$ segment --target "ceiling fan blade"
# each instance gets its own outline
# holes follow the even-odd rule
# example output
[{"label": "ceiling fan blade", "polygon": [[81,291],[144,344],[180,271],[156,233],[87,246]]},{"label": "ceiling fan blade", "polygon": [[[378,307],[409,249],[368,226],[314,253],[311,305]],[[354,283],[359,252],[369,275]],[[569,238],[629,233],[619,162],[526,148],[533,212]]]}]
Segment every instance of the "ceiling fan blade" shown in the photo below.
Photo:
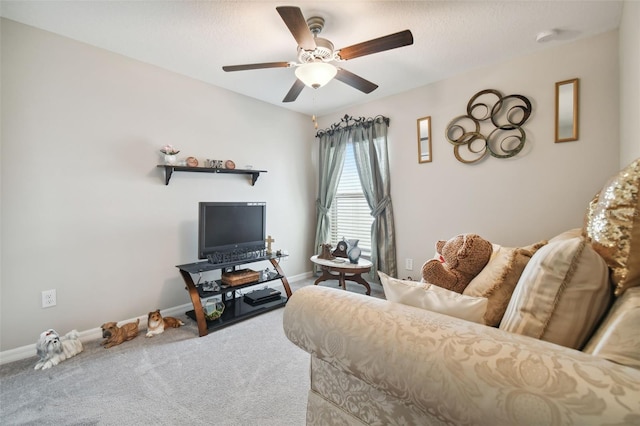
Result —
[{"label": "ceiling fan blade", "polygon": [[343,48],[339,50],[339,55],[341,59],[346,60],[397,48],[413,44],[413,37],[410,30],[405,30],[400,32],[367,41]]},{"label": "ceiling fan blade", "polygon": [[300,9],[300,8],[292,6],[281,6],[275,8],[289,29],[298,44],[298,46],[305,50],[316,50],[316,45],[315,40]]},{"label": "ceiling fan blade", "polygon": [[379,87],[375,84],[359,76],[341,68],[338,68],[338,72],[334,78],[361,91],[367,94],[373,91]]},{"label": "ceiling fan blade", "polygon": [[301,80],[297,79],[296,80],[282,102],[292,102],[296,100],[298,96],[301,92],[305,85]]},{"label": "ceiling fan blade", "polygon": [[249,70],[257,69],[274,68],[286,68],[292,65],[288,62],[268,62],[270,63],[265,63],[247,64],[241,65],[223,66],[222,69],[227,72]]}]

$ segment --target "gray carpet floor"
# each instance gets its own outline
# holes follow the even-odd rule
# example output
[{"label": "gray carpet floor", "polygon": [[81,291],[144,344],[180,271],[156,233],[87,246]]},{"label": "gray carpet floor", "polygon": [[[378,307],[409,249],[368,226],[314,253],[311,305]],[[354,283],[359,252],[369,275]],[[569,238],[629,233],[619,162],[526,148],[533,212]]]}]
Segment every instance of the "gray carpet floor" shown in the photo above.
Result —
[{"label": "gray carpet floor", "polygon": [[[48,370],[34,370],[36,356],[0,366],[0,425],[185,425],[304,425],[309,378],[309,355],[294,345],[285,337],[282,326],[283,309],[277,309],[198,338],[197,324],[185,315],[178,315],[187,325],[147,339],[142,332],[137,338],[109,349],[100,346],[101,340],[86,342],[82,353]],[[371,284],[373,296],[381,297],[382,287],[377,284]],[[348,283],[348,290],[363,293],[363,286]],[[292,284],[292,290],[311,284],[313,279]],[[336,287],[335,282],[328,281],[321,285]]]}]

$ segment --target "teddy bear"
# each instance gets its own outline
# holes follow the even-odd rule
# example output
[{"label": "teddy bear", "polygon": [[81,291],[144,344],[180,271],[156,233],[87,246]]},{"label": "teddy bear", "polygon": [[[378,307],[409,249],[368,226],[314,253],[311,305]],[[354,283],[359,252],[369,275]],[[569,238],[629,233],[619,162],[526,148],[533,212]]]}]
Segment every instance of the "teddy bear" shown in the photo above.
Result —
[{"label": "teddy bear", "polygon": [[460,234],[446,241],[437,241],[436,246],[436,251],[440,255],[440,259],[429,259],[422,267],[422,277],[424,281],[458,293],[462,293],[471,280],[485,267],[491,256],[493,248],[491,243],[476,234]]}]

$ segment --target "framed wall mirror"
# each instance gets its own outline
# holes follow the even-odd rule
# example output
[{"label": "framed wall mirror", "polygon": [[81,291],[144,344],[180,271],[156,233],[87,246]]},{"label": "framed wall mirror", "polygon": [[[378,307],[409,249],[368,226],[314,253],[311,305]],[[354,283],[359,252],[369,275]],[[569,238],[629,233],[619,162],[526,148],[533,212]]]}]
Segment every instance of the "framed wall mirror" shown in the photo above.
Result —
[{"label": "framed wall mirror", "polygon": [[421,118],[417,119],[417,131],[418,153],[418,163],[427,163],[432,161],[431,144],[431,116]]},{"label": "framed wall mirror", "polygon": [[555,124],[555,143],[561,142],[574,141],[578,140],[579,134],[579,80],[577,78],[556,83],[555,92],[555,103],[556,107]]}]

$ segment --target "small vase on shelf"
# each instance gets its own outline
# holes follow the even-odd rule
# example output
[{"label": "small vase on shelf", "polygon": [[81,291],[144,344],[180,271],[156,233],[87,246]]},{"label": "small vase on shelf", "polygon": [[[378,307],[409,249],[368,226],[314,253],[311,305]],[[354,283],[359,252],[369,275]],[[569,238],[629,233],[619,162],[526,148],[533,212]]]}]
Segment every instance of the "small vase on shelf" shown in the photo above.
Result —
[{"label": "small vase on shelf", "polygon": [[176,165],[177,161],[177,155],[180,151],[176,150],[172,145],[166,145],[159,151],[163,154],[164,158],[164,164],[167,165]]},{"label": "small vase on shelf", "polygon": [[167,165],[175,165],[177,161],[177,156],[175,155],[166,155],[165,153],[164,158],[164,164]]},{"label": "small vase on shelf", "polygon": [[225,304],[221,300],[216,298],[213,298],[206,301],[203,306],[204,313],[207,319],[212,321],[220,318],[223,313],[225,308]]}]

